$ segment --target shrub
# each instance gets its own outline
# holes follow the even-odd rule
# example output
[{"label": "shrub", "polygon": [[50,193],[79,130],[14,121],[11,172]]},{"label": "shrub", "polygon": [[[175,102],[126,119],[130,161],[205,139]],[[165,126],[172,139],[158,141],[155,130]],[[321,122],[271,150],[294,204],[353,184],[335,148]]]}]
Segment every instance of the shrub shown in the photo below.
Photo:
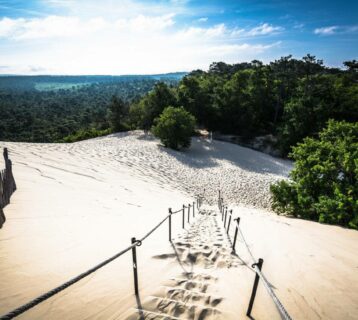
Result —
[{"label": "shrub", "polygon": [[89,139],[107,135],[112,133],[112,131],[109,127],[109,129],[99,130],[92,128],[91,129],[81,130],[80,130],[75,133],[71,135],[69,135],[62,139],[57,142],[61,142],[70,143],[74,142]]},{"label": "shrub", "polygon": [[318,139],[306,138],[304,142],[293,148],[291,156],[295,161],[295,166],[290,175],[291,181],[282,181],[272,185],[270,189],[273,196],[273,209],[279,213],[284,213],[303,218],[330,224],[336,224],[358,229],[358,123],[353,123],[329,121],[327,128],[320,132]]},{"label": "shrub", "polygon": [[191,143],[191,136],[194,130],[195,124],[195,119],[193,115],[192,115],[182,107],[176,108],[170,106],[165,108],[161,115],[155,120],[155,124],[152,128],[153,134],[160,139],[164,146],[177,150],[181,148],[188,148]]}]

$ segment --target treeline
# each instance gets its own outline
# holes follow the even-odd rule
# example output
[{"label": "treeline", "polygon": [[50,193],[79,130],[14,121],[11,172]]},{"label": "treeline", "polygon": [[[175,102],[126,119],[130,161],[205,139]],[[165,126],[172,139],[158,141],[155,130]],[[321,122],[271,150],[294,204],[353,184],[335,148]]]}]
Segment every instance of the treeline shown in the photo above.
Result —
[{"label": "treeline", "polygon": [[[88,138],[111,132],[109,116],[109,110],[112,96],[118,96],[127,104],[134,100],[138,100],[142,96],[151,90],[158,81],[153,78],[143,77],[59,77],[40,76],[42,77],[0,77],[0,140],[11,141],[46,142],[74,141],[84,138]],[[59,83],[60,87],[64,84],[77,84],[86,83],[86,85],[65,89],[39,91],[34,88],[39,83],[48,83],[52,84]],[[174,78],[169,78],[164,81],[169,85],[179,82]],[[102,79],[107,81],[96,82]],[[88,83],[89,79],[94,83]]]},{"label": "treeline", "polygon": [[314,56],[308,55],[299,60],[294,59],[290,56],[284,57],[268,64],[255,60],[249,63],[228,64],[221,62],[211,64],[207,72],[200,70],[193,71],[182,79],[177,86],[171,87],[163,83],[157,84],[154,89],[139,100],[131,104],[128,115],[128,122],[131,128],[141,128],[147,130],[153,126],[154,121],[163,111],[168,106],[178,107],[182,106],[196,118],[197,124],[211,131],[217,131],[228,134],[234,134],[246,139],[261,135],[272,134],[279,138],[276,147],[281,150],[282,155],[287,155],[291,148],[307,136],[316,137],[325,125],[329,119],[342,120],[353,122],[358,121],[358,63],[354,61],[344,62],[345,70],[323,66],[322,60],[318,60]]},{"label": "treeline", "polygon": [[[196,70],[183,77],[182,73],[165,75],[112,77],[108,76],[88,76],[0,77],[0,140],[45,142],[70,141],[93,137],[114,131],[136,129],[150,130],[155,121],[167,106],[182,107],[196,117],[197,125],[212,131],[237,135],[243,140],[272,133],[277,139],[276,147],[285,157],[292,148],[305,137],[317,137],[329,119],[357,122],[358,116],[358,64],[356,60],[344,62],[345,69],[329,68],[313,56],[308,55],[299,60],[288,56],[267,64],[255,60],[248,63],[227,64],[222,62],[211,63],[208,71]],[[47,82],[51,90],[42,91],[36,90],[36,83],[46,87]],[[56,83],[67,84],[66,89],[53,90]]]}]

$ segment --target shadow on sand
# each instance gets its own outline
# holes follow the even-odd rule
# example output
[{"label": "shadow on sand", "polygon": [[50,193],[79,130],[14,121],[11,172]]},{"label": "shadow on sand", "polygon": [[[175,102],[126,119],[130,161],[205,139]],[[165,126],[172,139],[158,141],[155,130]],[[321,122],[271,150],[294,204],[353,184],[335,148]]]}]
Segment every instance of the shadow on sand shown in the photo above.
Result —
[{"label": "shadow on sand", "polygon": [[209,168],[219,166],[218,161],[224,161],[228,162],[232,165],[248,171],[263,174],[272,174],[286,176],[292,168],[292,162],[288,160],[279,159],[255,150],[229,143],[220,141],[210,141],[206,139],[198,137],[192,138],[192,144],[189,149],[181,151],[177,151],[166,148],[162,146],[158,146],[160,150],[173,157],[185,165],[194,168]]}]

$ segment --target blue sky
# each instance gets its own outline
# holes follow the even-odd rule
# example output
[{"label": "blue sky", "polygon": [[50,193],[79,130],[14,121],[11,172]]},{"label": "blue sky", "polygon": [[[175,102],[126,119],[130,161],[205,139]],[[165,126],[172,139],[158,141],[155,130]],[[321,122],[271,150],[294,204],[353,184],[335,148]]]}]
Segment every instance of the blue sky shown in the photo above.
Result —
[{"label": "blue sky", "polygon": [[142,74],[207,69],[212,61],[224,61],[230,63],[259,59],[266,62],[291,54],[298,59],[309,52],[323,60],[327,65],[340,67],[345,60],[358,59],[358,1],[267,1],[243,0],[230,1],[169,0],[153,1],[123,0],[0,0],[0,74]]}]

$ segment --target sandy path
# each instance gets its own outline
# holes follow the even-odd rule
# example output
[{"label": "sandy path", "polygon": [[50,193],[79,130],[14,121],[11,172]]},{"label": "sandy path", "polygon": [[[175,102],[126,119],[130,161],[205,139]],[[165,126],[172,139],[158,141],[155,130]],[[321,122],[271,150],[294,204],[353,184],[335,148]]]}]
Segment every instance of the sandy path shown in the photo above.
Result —
[{"label": "sandy path", "polygon": [[220,309],[220,304],[225,297],[216,295],[218,287],[225,285],[218,276],[218,271],[239,266],[239,260],[231,254],[230,244],[218,218],[217,211],[211,208],[201,210],[194,222],[173,241],[170,252],[154,256],[153,259],[169,260],[180,265],[183,270],[164,282],[149,296],[144,298],[139,311],[135,311],[126,319],[131,320],[137,319],[140,315],[145,319],[188,319],[195,320],[225,319],[224,311]]},{"label": "sandy path", "polygon": [[[83,271],[127,246],[132,236],[140,237],[167,213],[169,207],[176,209],[194,200],[193,196],[204,189],[209,205],[215,202],[219,186],[235,214],[241,217],[241,224],[252,251],[257,258],[264,258],[264,270],[276,293],[295,319],[358,319],[358,232],[351,230],[277,216],[264,209],[270,206],[269,184],[286,177],[292,166],[290,162],[279,160],[258,152],[231,144],[194,138],[192,147],[184,153],[163,149],[153,137],[137,132],[131,132],[70,144],[48,144],[0,143],[0,147],[8,146],[14,166],[14,173],[18,188],[5,212],[8,221],[0,232],[0,315]],[[174,249],[168,242],[168,228],[164,225],[138,249],[142,303],[149,312],[160,305],[163,313],[175,318],[183,309],[183,304],[192,306],[193,314],[230,319],[244,318],[254,274],[246,265],[250,260],[242,244],[238,242],[239,263],[234,263],[228,251],[230,244],[215,216],[209,214],[182,233],[180,216],[173,221],[175,241]],[[133,289],[130,254],[109,265],[85,280],[24,315],[21,319],[126,319],[136,304]],[[253,314],[256,319],[277,319],[277,311],[263,288],[259,288]],[[186,307],[185,316],[191,314]]]}]

